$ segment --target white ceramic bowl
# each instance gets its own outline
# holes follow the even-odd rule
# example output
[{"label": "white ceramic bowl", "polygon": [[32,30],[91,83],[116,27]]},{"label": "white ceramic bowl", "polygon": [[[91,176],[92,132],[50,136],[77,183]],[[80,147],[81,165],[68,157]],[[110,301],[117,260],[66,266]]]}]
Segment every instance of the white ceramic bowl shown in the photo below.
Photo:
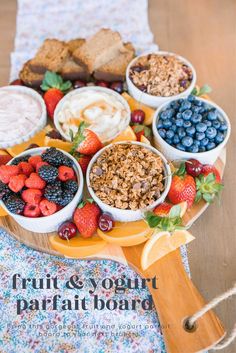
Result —
[{"label": "white ceramic bowl", "polygon": [[[71,140],[70,136],[66,134],[62,128],[61,124],[59,121],[59,117],[58,115],[67,100],[74,95],[85,92],[94,92],[92,91],[99,92],[103,92],[109,95],[111,95],[118,101],[122,104],[127,112],[127,115],[124,126],[124,130],[127,128],[130,122],[131,113],[129,105],[125,99],[119,94],[113,90],[108,88],[96,86],[86,86],[88,87],[84,87],[76,89],[72,91],[63,97],[63,98],[58,104],[55,110],[54,115],[54,123],[57,129],[60,133],[67,141],[71,141]],[[121,133],[121,131],[118,131],[117,133],[108,140],[104,140],[101,142],[105,143],[108,143]]]},{"label": "white ceramic bowl", "polygon": [[[76,207],[82,198],[83,192],[83,184],[84,184],[82,171],[77,161],[71,155],[64,151],[62,151],[65,155],[69,157],[73,162],[73,167],[79,182],[79,186],[76,194],[71,202],[63,208],[57,212],[49,216],[34,218],[27,217],[9,212],[9,211],[1,200],[0,204],[9,215],[21,226],[27,230],[38,233],[47,233],[57,231],[60,224],[67,220],[71,218]],[[17,156],[16,158],[27,155],[36,155],[40,154],[48,148],[34,148],[30,150],[25,151]],[[11,160],[10,162],[7,164],[11,164]]]},{"label": "white ceramic bowl", "polygon": [[161,111],[168,107],[171,102],[176,100],[176,98],[172,99],[168,102],[160,106],[156,111],[153,118],[152,128],[154,136],[154,144],[156,148],[160,149],[165,156],[169,160],[179,160],[192,159],[190,158],[196,159],[205,164],[213,164],[216,160],[227,143],[231,132],[231,126],[230,121],[228,117],[224,111],[216,104],[210,101],[197,97],[197,100],[203,101],[205,103],[210,107],[215,108],[219,111],[221,119],[227,123],[228,129],[224,141],[212,150],[204,152],[195,153],[185,152],[177,149],[167,143],[158,133],[157,124]]},{"label": "white ceramic bowl", "polygon": [[[46,107],[43,99],[40,95],[39,93],[32,89],[24,86],[13,85],[11,86],[5,86],[0,88],[1,92],[3,90],[9,91],[9,95],[12,92],[18,92],[23,93],[28,95],[34,99],[37,100],[41,108],[42,113],[40,118],[34,126],[32,130],[24,132],[26,133],[21,135],[23,136],[17,138],[2,142],[0,140],[0,148],[7,148],[21,143],[27,141],[31,138],[46,125],[47,120],[47,116]],[[17,120],[16,123],[17,125]]]},{"label": "white ceramic bowl", "polygon": [[167,195],[170,188],[172,177],[170,168],[168,163],[164,156],[157,150],[152,146],[137,142],[123,141],[125,142],[118,142],[114,144],[132,144],[139,145],[145,148],[150,150],[159,156],[160,156],[163,161],[164,165],[164,170],[166,178],[165,179],[165,189],[160,198],[149,207],[145,209],[140,210],[125,210],[113,207],[108,205],[102,201],[98,198],[90,185],[90,172],[93,165],[99,156],[103,153],[105,149],[110,148],[112,144],[106,146],[95,154],[91,160],[88,166],[86,175],[86,179],[88,190],[91,196],[98,205],[102,210],[104,212],[110,213],[114,219],[114,220],[124,222],[134,221],[139,220],[143,218],[143,212],[149,210],[154,209],[156,206],[164,201]]},{"label": "white ceramic bowl", "polygon": [[139,102],[147,105],[154,108],[158,108],[158,107],[172,98],[178,99],[182,97],[191,93],[195,86],[196,82],[196,72],[193,66],[189,61],[182,57],[176,54],[168,52],[163,51],[159,51],[155,53],[154,53],[163,56],[174,56],[189,67],[191,69],[192,73],[192,79],[191,83],[187,89],[181,93],[175,96],[163,97],[151,95],[141,91],[132,81],[129,76],[130,69],[140,57],[146,56],[149,54],[154,54],[152,53],[154,52],[149,53],[145,53],[133,59],[129,64],[126,70],[126,80],[129,94]]}]

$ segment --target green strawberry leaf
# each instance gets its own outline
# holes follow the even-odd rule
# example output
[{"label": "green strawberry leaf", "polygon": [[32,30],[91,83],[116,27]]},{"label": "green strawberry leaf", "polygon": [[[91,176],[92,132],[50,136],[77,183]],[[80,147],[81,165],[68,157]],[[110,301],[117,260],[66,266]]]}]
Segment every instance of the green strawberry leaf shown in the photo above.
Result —
[{"label": "green strawberry leaf", "polygon": [[69,133],[71,141],[73,141],[74,137],[74,133],[73,133],[72,129],[69,129]]},{"label": "green strawberry leaf", "polygon": [[197,191],[195,198],[194,202],[195,201],[197,203],[201,200],[202,196],[200,189],[199,191]]},{"label": "green strawberry leaf", "polygon": [[78,205],[77,208],[79,208],[79,209],[84,207],[86,203],[85,201],[81,201]]},{"label": "green strawberry leaf", "polygon": [[[145,218],[150,228],[157,228],[160,230],[172,232],[178,228],[176,227],[183,227],[181,218],[178,216],[172,218],[169,216],[165,217],[161,217],[156,215],[152,212],[148,212],[145,214]],[[174,212],[177,214],[177,208],[176,208]],[[186,228],[181,228],[184,229]]]},{"label": "green strawberry leaf", "polygon": [[63,82],[63,81],[62,77],[58,74],[54,72],[48,71],[46,71],[43,81],[41,86],[40,86],[43,91],[46,91],[50,89],[51,88],[56,88],[64,92],[68,91],[72,86],[72,83],[69,81]]},{"label": "green strawberry leaf", "polygon": [[210,173],[206,176],[205,181],[206,183],[210,183],[215,181],[216,179],[215,174],[214,173]]},{"label": "green strawberry leaf", "polygon": [[186,172],[185,162],[182,162],[179,167],[177,171],[173,173],[175,174],[172,175],[176,175],[181,177],[182,175],[182,177],[185,176]]},{"label": "green strawberry leaf", "polygon": [[197,88],[195,86],[194,88],[191,93],[191,94],[196,96],[198,92]]},{"label": "green strawberry leaf", "polygon": [[208,203],[212,203],[214,199],[214,195],[212,194],[205,193],[204,195],[203,193],[203,199]]},{"label": "green strawberry leaf", "polygon": [[73,142],[72,148],[70,152],[73,156],[74,154],[81,143],[81,142],[85,140],[84,131],[88,124],[84,122],[81,122],[78,128],[78,130],[77,132],[73,137],[72,143]]},{"label": "green strawberry leaf", "polygon": [[212,92],[212,88],[207,84],[205,84],[200,88],[199,92],[198,96],[199,94],[199,96],[210,93]]}]

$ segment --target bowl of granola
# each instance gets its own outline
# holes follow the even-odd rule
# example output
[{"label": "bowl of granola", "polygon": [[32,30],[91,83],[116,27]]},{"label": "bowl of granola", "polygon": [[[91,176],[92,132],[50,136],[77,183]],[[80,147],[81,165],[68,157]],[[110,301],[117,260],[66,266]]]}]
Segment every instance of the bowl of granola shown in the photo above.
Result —
[{"label": "bowl of granola", "polygon": [[164,156],[157,150],[153,147],[139,142],[118,142],[106,146],[94,155],[89,164],[87,171],[86,178],[88,190],[91,196],[99,206],[103,212],[110,213],[116,221],[128,222],[142,219],[145,211],[152,209],[164,201],[168,193],[171,183],[171,171],[168,163]]},{"label": "bowl of granola", "polygon": [[131,61],[126,70],[126,79],[129,93],[137,100],[146,105],[157,108],[171,98],[175,98],[178,99],[191,93],[196,83],[196,72],[192,64],[184,58],[176,54],[164,51],[160,51],[155,53],[142,54]]}]

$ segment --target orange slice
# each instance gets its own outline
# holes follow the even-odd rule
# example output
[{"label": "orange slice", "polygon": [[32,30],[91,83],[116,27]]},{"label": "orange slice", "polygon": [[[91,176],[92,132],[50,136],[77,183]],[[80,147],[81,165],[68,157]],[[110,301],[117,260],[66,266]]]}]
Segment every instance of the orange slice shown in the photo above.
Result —
[{"label": "orange slice", "polygon": [[141,259],[141,266],[143,270],[145,270],[158,260],[164,256],[180,247],[180,246],[188,243],[195,239],[188,231],[184,230],[176,230],[172,235],[166,231],[156,232],[145,245],[142,252]]},{"label": "orange slice", "polygon": [[82,238],[82,237],[78,235],[75,237],[67,241],[62,239],[57,235],[53,235],[49,237],[49,239],[50,243],[54,250],[55,250],[67,257],[78,258],[83,258],[89,256],[91,256],[101,251],[106,245],[106,241],[95,235],[93,237],[89,238]]},{"label": "orange slice", "polygon": [[128,141],[135,141],[137,140],[136,136],[134,132],[130,126],[128,126],[125,130],[120,133],[112,142],[115,143],[113,142]]},{"label": "orange slice", "polygon": [[147,125],[151,125],[153,120],[153,117],[155,110],[146,105],[142,104],[137,101],[127,93],[125,92],[123,93],[122,94],[123,98],[125,98],[130,107],[132,113],[133,110],[140,109],[144,111],[145,113],[145,117],[144,124]]},{"label": "orange slice", "polygon": [[8,214],[0,205],[0,217],[4,217],[8,215]]},{"label": "orange slice", "polygon": [[186,201],[184,201],[178,204],[179,205],[181,209],[180,216],[182,218],[186,212],[188,207],[188,205]]},{"label": "orange slice", "polygon": [[143,135],[141,135],[140,142],[150,145],[151,145],[150,141]]},{"label": "orange slice", "polygon": [[9,155],[9,154],[6,150],[0,149],[0,155]]},{"label": "orange slice", "polygon": [[59,139],[53,139],[47,136],[45,136],[45,146],[51,147],[55,147],[63,150],[67,152],[71,152],[70,151],[72,147],[72,143],[67,141],[63,141]]},{"label": "orange slice", "polygon": [[99,229],[97,229],[97,234],[103,239],[109,243],[116,244],[122,246],[131,246],[143,243],[149,239],[153,233],[153,231],[143,219],[139,221],[129,222],[115,222],[114,228],[108,232],[103,232]]},{"label": "orange slice", "polygon": [[44,141],[46,133],[52,128],[49,125],[39,132],[29,140],[20,144],[14,146],[7,149],[8,153],[14,157],[21,153],[28,148],[30,144],[36,144],[41,147],[44,147],[45,143]]}]

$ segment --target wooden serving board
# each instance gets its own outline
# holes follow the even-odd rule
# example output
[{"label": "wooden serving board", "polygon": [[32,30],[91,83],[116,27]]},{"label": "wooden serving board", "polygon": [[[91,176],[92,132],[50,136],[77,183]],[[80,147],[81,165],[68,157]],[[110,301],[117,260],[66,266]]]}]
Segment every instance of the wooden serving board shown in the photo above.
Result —
[{"label": "wooden serving board", "polygon": [[[184,327],[185,318],[186,319],[204,306],[205,302],[186,273],[183,265],[179,249],[172,252],[157,261],[146,270],[142,270],[140,262],[144,244],[128,247],[122,247],[115,245],[109,244],[100,252],[86,259],[109,259],[130,265],[144,278],[152,278],[156,276],[158,285],[158,289],[153,289],[149,282],[147,283],[156,309],[158,314],[168,353],[190,353],[203,352],[217,343],[224,337],[225,333],[224,329],[214,312],[210,311],[198,320],[196,328],[191,332],[186,331]],[[34,249],[54,255],[64,256],[52,249],[48,238],[53,234],[40,234],[27,231],[22,228],[11,218],[8,216],[0,218],[0,226],[12,235],[17,240]],[[184,224],[188,227],[201,216],[208,206],[205,202],[201,202],[193,207],[184,215]],[[226,151],[224,150],[216,162],[215,165],[220,172],[222,177],[226,161]]]}]

